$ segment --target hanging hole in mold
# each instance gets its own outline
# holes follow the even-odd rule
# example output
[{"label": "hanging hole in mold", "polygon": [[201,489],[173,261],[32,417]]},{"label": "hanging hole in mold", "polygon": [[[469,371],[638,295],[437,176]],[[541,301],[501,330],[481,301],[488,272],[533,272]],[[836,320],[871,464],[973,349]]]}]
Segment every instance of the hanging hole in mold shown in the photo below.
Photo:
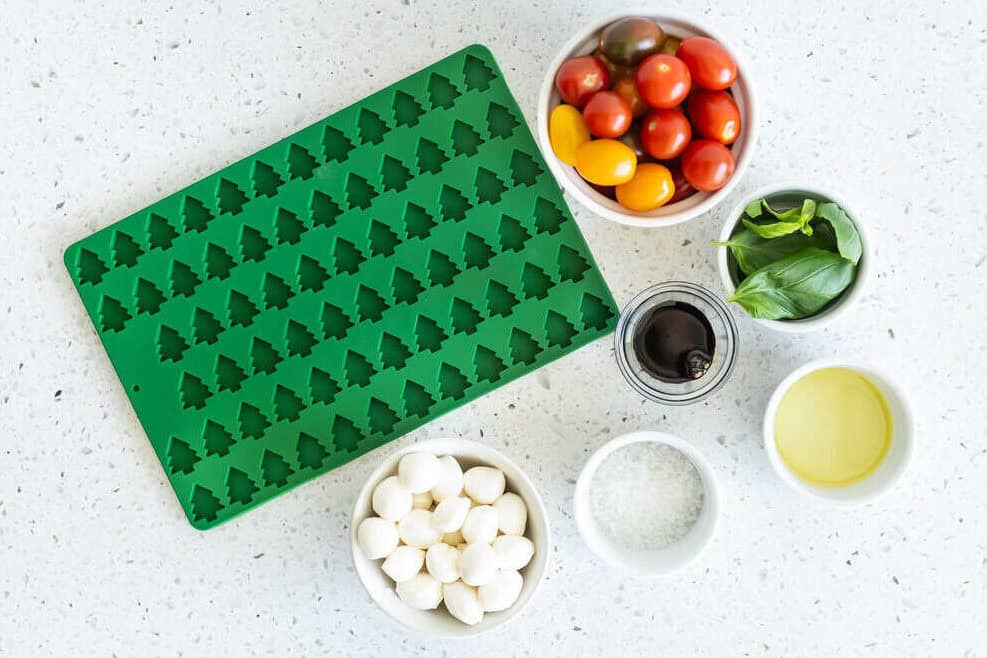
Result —
[{"label": "hanging hole in mold", "polygon": [[109,269],[99,257],[96,253],[84,248],[80,249],[77,265],[78,276],[81,283],[97,284],[102,281],[103,275],[107,273]]},{"label": "hanging hole in mold", "polygon": [[114,233],[113,250],[115,264],[119,267],[131,267],[137,263],[138,259],[144,252],[138,243],[128,234],[118,230]]},{"label": "hanging hole in mold", "polygon": [[201,308],[197,307],[195,310],[193,320],[193,335],[195,343],[204,343],[211,344],[215,343],[218,339],[219,334],[223,332],[223,327],[217,318],[211,313]]},{"label": "hanging hole in mold", "polygon": [[434,398],[427,392],[425,388],[413,381],[407,380],[405,385],[402,397],[405,404],[405,410],[408,415],[417,416],[424,419],[435,402]]},{"label": "hanging hole in mold", "polygon": [[547,314],[545,327],[547,340],[549,346],[567,347],[571,344],[573,338],[576,334],[576,330],[575,326],[568,322],[564,316],[553,311],[549,310]]},{"label": "hanging hole in mold", "polygon": [[193,471],[196,463],[202,460],[197,454],[193,448],[186,442],[173,436],[171,439],[167,454],[168,454],[169,471],[173,474],[182,473],[187,475]]},{"label": "hanging hole in mold", "polygon": [[388,307],[387,303],[375,290],[360,284],[356,301],[358,310],[358,315],[361,321],[369,320],[375,322],[381,318],[383,313]]},{"label": "hanging hole in mold", "polygon": [[322,310],[321,321],[324,337],[340,339],[344,337],[353,323],[347,316],[341,308],[328,302],[324,302]]},{"label": "hanging hole in mold", "polygon": [[241,257],[243,261],[253,261],[258,262],[264,259],[267,251],[271,248],[270,244],[258,230],[252,227],[245,225],[242,230],[240,241]]},{"label": "hanging hole in mold", "polygon": [[457,189],[447,185],[443,185],[440,195],[439,203],[443,219],[447,221],[460,221],[465,219],[467,211],[473,207],[465,196]]},{"label": "hanging hole in mold", "polygon": [[470,334],[474,333],[482,318],[481,314],[468,302],[457,297],[453,299],[450,316],[454,333],[463,333]]},{"label": "hanging hole in mold", "polygon": [[366,144],[370,143],[374,144],[378,144],[382,142],[388,129],[386,124],[380,116],[374,112],[366,108],[361,108],[358,118],[358,129],[361,143]]},{"label": "hanging hole in mold", "polygon": [[109,331],[118,332],[124,329],[126,323],[132,316],[122,304],[115,298],[108,296],[103,296],[100,305],[100,309],[101,327],[103,331]]},{"label": "hanging hole in mold", "polygon": [[198,199],[187,195],[184,199],[183,209],[184,225],[186,230],[201,232],[207,228],[208,222],[212,220],[212,212]]},{"label": "hanging hole in mold", "polygon": [[212,522],[218,517],[218,513],[223,509],[223,506],[211,490],[200,485],[195,485],[190,500],[193,518],[196,521],[200,521]]},{"label": "hanging hole in mold", "polygon": [[286,332],[286,343],[289,356],[306,356],[311,353],[313,347],[317,342],[315,336],[303,325],[293,320],[289,320]]},{"label": "hanging hole in mold", "polygon": [[229,499],[231,503],[245,505],[251,502],[255,493],[259,491],[259,488],[254,481],[250,479],[246,473],[234,467],[229,467],[226,484]]},{"label": "hanging hole in mold", "polygon": [[293,296],[293,292],[288,284],[280,277],[271,273],[267,273],[263,285],[264,297],[267,308],[274,308],[283,309],[287,307],[289,299]]},{"label": "hanging hole in mold", "polygon": [[369,428],[372,434],[385,435],[389,434],[397,423],[399,419],[398,415],[384,402],[371,396],[368,408],[368,420]]},{"label": "hanging hole in mold", "polygon": [[312,404],[328,404],[332,403],[338,393],[342,390],[337,381],[328,373],[318,368],[313,367],[310,374],[309,383]]},{"label": "hanging hole in mold", "polygon": [[415,278],[411,273],[399,267],[395,269],[392,281],[392,289],[394,298],[396,304],[405,303],[410,304],[417,300],[419,296],[425,289]]},{"label": "hanging hole in mold", "polygon": [[293,143],[289,146],[288,159],[288,169],[290,178],[295,179],[308,179],[312,177],[315,169],[319,166],[317,160],[307,149],[300,145]]},{"label": "hanging hole in mold", "polygon": [[507,188],[495,173],[483,167],[478,167],[475,182],[476,196],[479,203],[488,203],[493,204],[499,201]]},{"label": "hanging hole in mold", "polygon": [[420,174],[429,173],[435,174],[440,171],[449,158],[437,143],[420,137],[416,154],[417,160],[417,164]]},{"label": "hanging hole in mold", "polygon": [[496,79],[496,74],[481,60],[471,55],[467,54],[465,58],[463,71],[466,88],[469,90],[477,90],[484,91],[488,89],[492,80]]},{"label": "hanging hole in mold", "polygon": [[222,391],[238,391],[247,376],[244,370],[232,359],[224,355],[220,354],[217,358],[217,362],[215,372],[218,389]]},{"label": "hanging hole in mold", "polygon": [[591,267],[579,253],[565,245],[561,245],[559,250],[557,262],[559,270],[559,276],[561,280],[566,281],[567,280],[577,282],[583,279],[584,273]]},{"label": "hanging hole in mold", "polygon": [[207,420],[203,432],[203,444],[206,455],[217,455],[224,456],[229,454],[229,449],[235,442],[232,434],[219,424],[211,420]]},{"label": "hanging hole in mold", "polygon": [[425,112],[422,106],[410,95],[400,90],[396,90],[393,105],[393,109],[396,125],[401,126],[413,126],[417,124],[420,116]]},{"label": "hanging hole in mold", "polygon": [[147,231],[150,248],[164,250],[170,248],[175,238],[178,238],[178,232],[167,219],[155,213],[150,213]]},{"label": "hanging hole in mold", "polygon": [[501,138],[506,139],[511,137],[516,127],[521,124],[514,116],[509,109],[495,102],[491,102],[488,108],[486,118],[488,130],[491,138]]},{"label": "hanging hole in mold", "polygon": [[332,200],[329,196],[317,190],[312,192],[312,198],[310,206],[312,222],[314,226],[323,226],[330,227],[334,225],[338,217],[342,211],[339,205]]},{"label": "hanging hole in mold", "polygon": [[439,325],[433,320],[426,316],[419,315],[416,324],[415,331],[417,339],[417,343],[419,351],[429,351],[434,352],[438,351],[442,343],[448,337]]},{"label": "hanging hole in mold", "polygon": [[243,402],[240,407],[239,414],[239,419],[240,433],[242,437],[258,439],[262,438],[271,424],[271,423],[258,408],[247,403]]},{"label": "hanging hole in mold", "polygon": [[270,450],[265,450],[261,463],[261,474],[265,485],[269,486],[282,487],[286,485],[290,476],[294,473],[294,469],[290,465],[281,455]]},{"label": "hanging hole in mold", "polygon": [[537,197],[534,209],[535,224],[536,228],[539,233],[545,233],[554,234],[558,232],[563,221],[565,221],[565,217],[561,210],[553,203],[541,197]]},{"label": "hanging hole in mold", "polygon": [[515,150],[512,155],[510,166],[515,185],[522,185],[529,186],[534,185],[537,181],[537,177],[543,172],[539,164],[527,153],[519,150]]},{"label": "hanging hole in mold", "polygon": [[258,337],[254,337],[251,349],[251,358],[255,374],[260,373],[270,374],[273,373],[282,360],[280,355],[274,347],[268,342]]},{"label": "hanging hole in mold", "polygon": [[357,208],[365,209],[369,207],[372,201],[376,196],[376,192],[367,179],[354,173],[350,173],[347,182],[346,188],[347,204],[350,209]]},{"label": "hanging hole in mold", "polygon": [[293,421],[298,419],[302,410],[306,407],[304,403],[292,390],[277,384],[273,401],[276,419],[279,421]]},{"label": "hanging hole in mold", "polygon": [[300,289],[304,291],[308,290],[315,291],[321,290],[330,276],[327,270],[323,267],[314,259],[303,254],[300,257],[297,272],[298,281]]},{"label": "hanging hole in mold", "polygon": [[462,121],[456,120],[453,124],[451,135],[453,150],[455,156],[465,155],[466,156],[474,156],[478,151],[480,146],[483,142],[483,138],[470,126]]},{"label": "hanging hole in mold", "polygon": [[327,449],[314,437],[304,432],[300,432],[298,441],[296,445],[296,449],[299,465],[303,468],[320,469],[329,453]]},{"label": "hanging hole in mold", "polygon": [[406,206],[404,217],[404,222],[406,233],[409,238],[421,238],[423,239],[429,235],[432,228],[436,225],[431,215],[422,207],[416,204],[409,202]]},{"label": "hanging hole in mold", "polygon": [[229,317],[230,325],[248,326],[252,323],[254,318],[260,311],[247,296],[236,290],[231,290],[227,307]]},{"label": "hanging hole in mold", "polygon": [[355,452],[363,438],[363,434],[357,426],[349,419],[342,416],[336,416],[332,427],[333,443],[337,451]]},{"label": "hanging hole in mold", "polygon": [[296,214],[282,208],[278,208],[274,227],[278,244],[294,244],[298,243],[306,228],[303,223]]},{"label": "hanging hole in mold", "polygon": [[532,298],[543,299],[547,297],[552,285],[551,279],[547,273],[539,267],[530,263],[525,263],[521,276],[522,290],[525,298]]},{"label": "hanging hole in mold", "polygon": [[341,163],[345,161],[353,147],[352,143],[343,132],[334,127],[327,125],[325,129],[322,142],[324,155],[327,162],[335,161]]},{"label": "hanging hole in mold", "polygon": [[397,235],[386,225],[375,220],[371,222],[369,234],[369,240],[371,253],[375,256],[389,256],[393,253],[396,246],[400,241]]},{"label": "hanging hole in mold", "polygon": [[428,269],[429,278],[432,285],[448,286],[452,284],[455,277],[460,271],[456,264],[446,255],[433,249],[429,254]]},{"label": "hanging hole in mold", "polygon": [[226,178],[220,178],[217,187],[216,195],[218,208],[220,213],[227,213],[235,215],[241,212],[248,199],[247,194],[235,183]]},{"label": "hanging hole in mold", "polygon": [[189,347],[188,343],[184,339],[176,330],[166,325],[162,325],[158,337],[158,351],[161,362],[168,361],[176,362],[180,361],[184,353]]},{"label": "hanging hole in mold", "polygon": [[474,355],[474,364],[477,380],[480,381],[486,380],[492,383],[499,380],[502,372],[506,369],[506,364],[491,350],[481,345],[478,345]]},{"label": "hanging hole in mold", "polygon": [[512,331],[510,342],[511,359],[515,365],[523,363],[527,365],[533,364],[540,349],[538,344],[529,333],[515,327]]},{"label": "hanging hole in mold", "polygon": [[207,399],[210,397],[211,393],[206,385],[197,376],[184,372],[180,384],[180,392],[182,403],[184,408],[191,408],[200,409],[204,407]]},{"label": "hanging hole in mold", "polygon": [[610,308],[599,298],[594,295],[588,293],[584,293],[581,305],[581,313],[584,326],[590,328],[601,330],[606,329],[609,322],[613,319],[614,315]]},{"label": "hanging hole in mold", "polygon": [[132,390],[134,393],[138,393],[141,390],[139,385],[134,385],[132,386]]},{"label": "hanging hole in mold", "polygon": [[461,399],[469,387],[469,382],[466,376],[454,366],[443,362],[441,365],[439,373],[439,384],[440,394],[443,398],[450,399]]},{"label": "hanging hole in mold", "polygon": [[156,314],[165,300],[165,297],[161,290],[153,283],[141,277],[136,284],[135,294],[137,314],[145,313],[151,315]]},{"label": "hanging hole in mold", "polygon": [[507,317],[518,301],[514,294],[505,286],[497,281],[491,280],[488,285],[486,295],[488,314],[491,316],[501,315],[499,316]]},{"label": "hanging hole in mold", "polygon": [[348,385],[362,387],[366,386],[370,383],[371,377],[377,373],[376,369],[373,366],[364,356],[352,350],[348,350],[347,352],[344,366]]},{"label": "hanging hole in mold", "polygon": [[480,269],[486,268],[494,255],[493,248],[489,245],[479,236],[471,232],[467,232],[464,238],[463,247],[464,261],[467,268],[474,267]]},{"label": "hanging hole in mold", "polygon": [[205,254],[206,268],[207,277],[211,278],[226,279],[235,265],[235,259],[222,247],[214,243],[210,242],[207,246]]},{"label": "hanging hole in mold", "polygon": [[403,367],[411,354],[410,350],[395,336],[387,332],[383,332],[381,339],[379,349],[382,364],[385,369],[388,368],[399,369]]},{"label": "hanging hole in mold", "polygon": [[284,181],[274,168],[267,164],[259,160],[255,161],[252,179],[255,192],[255,196],[260,196],[273,197]]},{"label": "hanging hole in mold", "polygon": [[502,250],[520,252],[523,248],[526,242],[531,236],[518,220],[508,215],[504,214],[501,218],[498,230],[500,238],[500,245]]},{"label": "hanging hole in mold", "polygon": [[439,74],[433,72],[430,77],[427,88],[432,109],[440,108],[449,109],[454,105],[455,99],[461,94],[449,79]]},{"label": "hanging hole in mold", "polygon": [[195,289],[201,282],[199,276],[186,264],[180,261],[173,261],[171,271],[171,288],[173,295],[180,295],[189,297],[193,294]]},{"label": "hanging hole in mold", "polygon": [[381,168],[382,182],[384,190],[393,190],[400,191],[405,189],[409,180],[413,178],[411,172],[398,160],[389,156],[385,155],[383,159]]}]

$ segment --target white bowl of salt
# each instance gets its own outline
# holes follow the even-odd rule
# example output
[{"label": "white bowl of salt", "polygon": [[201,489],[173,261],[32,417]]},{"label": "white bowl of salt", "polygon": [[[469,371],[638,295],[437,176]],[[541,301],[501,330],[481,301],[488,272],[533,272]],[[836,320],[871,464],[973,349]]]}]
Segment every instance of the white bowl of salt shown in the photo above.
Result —
[{"label": "white bowl of salt", "polygon": [[720,507],[716,481],[712,468],[699,451],[685,441],[673,435],[650,431],[639,431],[617,437],[597,449],[585,464],[577,481],[574,500],[575,518],[582,538],[594,553],[612,565],[655,576],[667,575],[684,567],[699,556],[713,537],[718,522]]}]

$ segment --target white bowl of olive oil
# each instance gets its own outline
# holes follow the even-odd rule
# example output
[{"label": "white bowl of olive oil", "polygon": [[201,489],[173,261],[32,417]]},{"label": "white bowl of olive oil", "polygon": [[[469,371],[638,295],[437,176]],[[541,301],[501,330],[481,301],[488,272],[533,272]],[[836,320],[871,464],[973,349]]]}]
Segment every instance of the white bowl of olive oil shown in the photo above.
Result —
[{"label": "white bowl of olive oil", "polygon": [[768,403],[764,418],[764,445],[772,467],[785,483],[800,493],[837,505],[850,506],[870,502],[891,489],[904,473],[912,458],[915,443],[913,421],[903,392],[886,376],[870,367],[835,358],[811,362],[795,370],[779,384]]}]

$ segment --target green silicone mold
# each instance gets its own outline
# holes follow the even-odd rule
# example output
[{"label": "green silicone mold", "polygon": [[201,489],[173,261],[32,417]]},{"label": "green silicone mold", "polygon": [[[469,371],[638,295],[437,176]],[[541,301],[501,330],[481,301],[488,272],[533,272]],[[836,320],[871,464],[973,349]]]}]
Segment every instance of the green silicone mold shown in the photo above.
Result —
[{"label": "green silicone mold", "polygon": [[489,51],[475,44],[70,246],[64,261],[142,424],[193,527],[208,528],[409,431],[612,330],[618,315],[611,297]]}]

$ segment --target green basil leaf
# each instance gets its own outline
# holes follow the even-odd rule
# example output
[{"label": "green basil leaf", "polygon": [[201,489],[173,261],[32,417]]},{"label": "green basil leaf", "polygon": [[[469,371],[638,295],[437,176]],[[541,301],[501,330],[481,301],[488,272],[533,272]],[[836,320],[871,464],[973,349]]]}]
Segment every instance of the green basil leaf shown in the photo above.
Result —
[{"label": "green basil leaf", "polygon": [[811,199],[804,199],[799,218],[800,229],[805,235],[810,236],[813,234],[813,229],[809,222],[814,218],[816,210],[816,202]]},{"label": "green basil leaf", "polygon": [[801,319],[813,315],[838,296],[849,286],[855,276],[855,268],[848,260],[835,253],[814,247],[808,247],[758,270],[743,281],[728,300],[739,303],[752,317],[762,319]]},{"label": "green basil leaf", "polygon": [[767,239],[775,238],[799,231],[802,227],[798,221],[791,222],[785,221],[781,221],[768,224],[756,224],[747,219],[742,219],[743,225],[749,230],[761,237]]},{"label": "green basil leaf", "polygon": [[730,237],[726,242],[713,242],[714,246],[728,247],[742,273],[748,275],[781,259],[796,253],[808,247],[816,247],[822,249],[830,249],[832,243],[824,231],[818,231],[811,237],[799,232],[795,232],[773,239],[765,239],[750,230],[744,229]]},{"label": "green basil leaf", "polygon": [[855,265],[859,262],[862,252],[861,238],[854,223],[844,211],[836,203],[828,202],[819,205],[815,216],[826,221],[831,225],[836,237],[837,247],[840,255]]},{"label": "green basil leaf", "polygon": [[757,199],[746,206],[744,213],[752,219],[760,217],[762,213],[762,205],[763,199]]},{"label": "green basil leaf", "polygon": [[800,208],[792,208],[782,212],[780,212],[773,210],[764,198],[761,202],[764,209],[770,214],[780,221],[787,222],[798,221],[801,213]]}]

